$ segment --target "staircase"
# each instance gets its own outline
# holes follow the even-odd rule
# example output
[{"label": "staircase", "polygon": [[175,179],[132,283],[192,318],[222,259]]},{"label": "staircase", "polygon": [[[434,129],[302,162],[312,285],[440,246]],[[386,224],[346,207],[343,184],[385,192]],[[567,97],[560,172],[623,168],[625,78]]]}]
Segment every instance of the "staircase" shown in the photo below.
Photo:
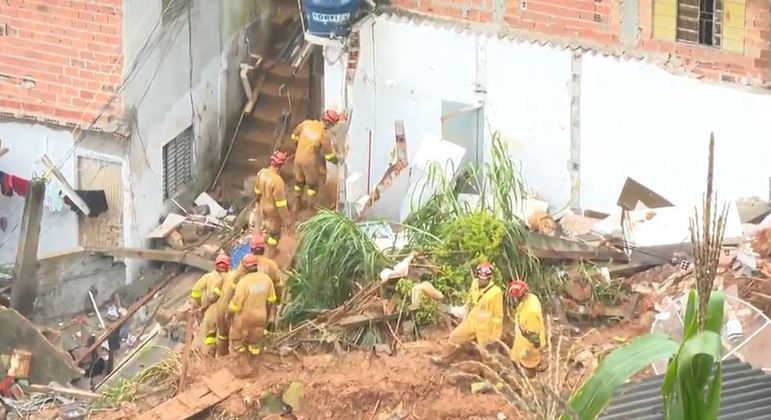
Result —
[{"label": "staircase", "polygon": [[[270,50],[265,55],[259,71],[265,76],[259,78],[256,87],[258,94],[256,102],[251,114],[245,115],[223,173],[218,182],[218,186],[225,200],[229,202],[243,202],[244,181],[268,165],[270,155],[281,141],[287,146],[293,146],[292,142],[286,141],[294,127],[309,116],[310,106],[310,66],[307,59],[294,74],[288,51],[287,44],[296,36],[300,18],[296,2],[291,0],[274,0],[274,9],[272,15],[272,40]],[[291,118],[281,139],[276,137],[280,134],[284,112],[291,112]],[[284,169],[285,179],[291,179],[291,165],[287,164]],[[290,154],[294,150],[281,147]]]}]

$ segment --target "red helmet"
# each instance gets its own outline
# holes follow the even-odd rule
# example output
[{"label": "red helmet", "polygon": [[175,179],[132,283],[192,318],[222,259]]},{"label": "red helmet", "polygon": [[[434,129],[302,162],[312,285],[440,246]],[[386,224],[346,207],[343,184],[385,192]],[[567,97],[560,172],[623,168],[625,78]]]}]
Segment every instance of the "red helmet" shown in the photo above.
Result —
[{"label": "red helmet", "polygon": [[521,298],[528,290],[527,284],[523,281],[519,280],[512,280],[509,285],[507,291],[510,296],[514,298]]},{"label": "red helmet", "polygon": [[271,166],[277,167],[281,167],[286,163],[287,157],[286,153],[285,153],[281,151],[276,151],[271,155],[270,160],[270,162]]},{"label": "red helmet", "polygon": [[253,234],[250,241],[250,247],[252,250],[261,249],[265,249],[266,243],[264,235],[257,229]]},{"label": "red helmet", "polygon": [[325,111],[321,119],[325,122],[333,124],[338,123],[340,119],[340,115],[334,110],[330,109]]},{"label": "red helmet", "polygon": [[215,259],[215,268],[219,270],[222,269],[227,270],[230,266],[230,257],[225,254],[219,254]]},{"label": "red helmet", "polygon": [[476,270],[477,277],[481,278],[486,279],[492,278],[493,274],[493,268],[492,264],[488,263],[481,263],[477,265]]},{"label": "red helmet", "polygon": [[245,268],[253,268],[257,266],[258,264],[258,259],[256,255],[250,254],[246,254],[242,260],[242,263]]}]

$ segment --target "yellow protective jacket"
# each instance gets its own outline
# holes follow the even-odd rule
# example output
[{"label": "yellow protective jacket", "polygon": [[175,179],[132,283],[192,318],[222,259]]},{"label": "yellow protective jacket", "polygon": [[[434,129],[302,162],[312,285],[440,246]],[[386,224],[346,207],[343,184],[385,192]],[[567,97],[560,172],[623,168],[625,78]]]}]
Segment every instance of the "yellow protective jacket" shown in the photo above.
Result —
[{"label": "yellow protective jacket", "polygon": [[223,281],[221,286],[222,298],[217,301],[217,310],[218,316],[221,320],[226,314],[228,309],[228,305],[233,296],[237,284],[240,278],[246,274],[246,270],[241,263],[235,269],[228,272]]},{"label": "yellow protective jacket", "polygon": [[[511,360],[515,362],[519,362],[523,367],[532,369],[537,368],[540,363],[540,347],[544,346],[546,341],[544,321],[540,302],[534,294],[528,293],[526,297],[520,302],[516,309],[514,318],[515,332],[515,336],[510,355]],[[539,340],[534,340],[535,336]],[[533,341],[539,341],[535,344]]]},{"label": "yellow protective jacket", "polygon": [[292,136],[297,142],[297,148],[295,158],[295,163],[306,164],[316,164],[318,161],[318,155],[321,150],[323,154],[324,159],[333,163],[337,163],[337,157],[326,128],[323,122],[318,120],[305,120],[297,126],[293,132]]},{"label": "yellow protective jacket", "polygon": [[245,317],[249,319],[248,326],[266,325],[268,316],[268,305],[275,303],[277,299],[272,280],[264,273],[257,271],[246,274],[242,277],[236,286],[234,294],[228,306],[229,311],[235,313],[237,317]]},{"label": "yellow protective jacket", "polygon": [[499,340],[502,334],[503,312],[503,295],[502,290],[498,286],[491,282],[485,288],[480,289],[477,279],[473,279],[467,298],[467,304],[470,309],[463,323],[468,325],[469,329],[474,332],[478,343],[484,345],[490,342]]},{"label": "yellow protective jacket", "polygon": [[259,271],[264,273],[268,275],[274,284],[274,288],[278,288],[283,287],[284,283],[282,271],[279,267],[276,262],[269,258],[261,255],[257,255],[258,263],[258,267]]},{"label": "yellow protective jacket", "polygon": [[191,292],[191,298],[199,304],[207,306],[214,304],[222,295],[221,285],[226,274],[213,271],[203,275],[193,286]]},{"label": "yellow protective jacket", "polygon": [[260,207],[263,213],[264,217],[273,218],[279,215],[282,220],[287,220],[289,216],[287,209],[287,201],[284,181],[276,169],[272,168],[264,168],[258,172],[256,185],[254,191]]}]

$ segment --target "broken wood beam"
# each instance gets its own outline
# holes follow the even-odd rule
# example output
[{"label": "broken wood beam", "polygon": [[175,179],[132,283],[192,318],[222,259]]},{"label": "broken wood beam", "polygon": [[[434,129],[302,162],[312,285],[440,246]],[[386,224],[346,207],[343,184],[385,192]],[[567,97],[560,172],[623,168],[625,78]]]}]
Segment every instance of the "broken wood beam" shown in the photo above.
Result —
[{"label": "broken wood beam", "polygon": [[20,227],[15,268],[15,278],[12,284],[10,306],[26,318],[31,318],[34,308],[34,303],[37,297],[38,281],[36,274],[38,263],[37,259],[42,219],[46,185],[44,179],[36,178],[31,181],[27,195],[25,199],[24,208]]},{"label": "broken wood beam", "polygon": [[88,253],[112,256],[118,258],[141,259],[155,261],[159,261],[182,264],[205,271],[210,271],[214,270],[214,261],[204,258],[189,251],[171,250],[162,250],[138,248],[116,247],[97,248],[93,247],[85,248]]},{"label": "broken wood beam", "polygon": [[57,385],[44,385],[32,384],[28,386],[33,392],[47,393],[51,392],[64,395],[75,398],[92,400],[100,398],[100,394],[78,389],[61,387]]},{"label": "broken wood beam", "polygon": [[[614,248],[598,247],[564,239],[531,232],[529,244],[530,250],[537,258],[547,260],[583,260],[602,261],[629,262],[629,257],[622,251]],[[528,251],[524,244],[519,248],[524,252]]]},{"label": "broken wood beam", "polygon": [[75,361],[79,364],[99,347],[113,332],[117,330],[142,307],[153,298],[154,295],[165,287],[179,272],[174,273],[170,274],[160,283],[144,296],[130,306],[127,312],[124,316],[108,325],[107,329],[103,331],[97,338],[95,342]]}]

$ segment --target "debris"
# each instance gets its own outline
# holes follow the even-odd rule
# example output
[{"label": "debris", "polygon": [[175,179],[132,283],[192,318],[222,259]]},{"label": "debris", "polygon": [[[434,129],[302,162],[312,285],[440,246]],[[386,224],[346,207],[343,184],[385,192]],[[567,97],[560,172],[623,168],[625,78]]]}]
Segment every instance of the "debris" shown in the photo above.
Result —
[{"label": "debris", "polygon": [[548,213],[542,211],[538,211],[529,216],[527,220],[527,224],[529,228],[535,232],[541,233],[548,236],[553,236],[556,232],[556,224],[554,220]]},{"label": "debris", "polygon": [[304,391],[303,384],[295,381],[290,383],[286,390],[284,392],[282,396],[282,401],[286,404],[292,408],[292,412],[296,413],[300,411],[301,405],[302,400],[304,395]]},{"label": "debris", "polygon": [[183,236],[176,228],[166,236],[166,243],[172,248],[176,250],[183,250],[185,247]]},{"label": "debris", "polygon": [[167,215],[163,222],[149,233],[147,237],[152,239],[156,238],[158,239],[166,237],[168,235],[183,223],[186,217],[175,213],[171,213]]},{"label": "debris", "polygon": [[0,354],[11,354],[15,348],[23,348],[30,352],[34,361],[29,367],[29,380],[33,383],[47,383],[51,381],[62,383],[68,383],[74,379],[81,377],[83,373],[73,361],[69,354],[53,346],[39,331],[31,322],[12,309],[0,307],[0,323],[2,331],[0,335]]},{"label": "debris", "polygon": [[9,367],[7,373],[8,376],[18,379],[28,379],[29,372],[32,359],[32,355],[29,351],[17,349],[14,349],[10,359]]},{"label": "debris", "polygon": [[206,192],[202,192],[194,201],[195,204],[201,206],[206,205],[209,209],[209,214],[213,217],[217,219],[221,219],[227,216],[228,213],[226,209],[224,208]]},{"label": "debris", "polygon": [[625,182],[617,202],[618,206],[627,211],[639,210],[641,206],[652,209],[675,206],[663,197],[628,176]]},{"label": "debris", "polygon": [[[101,333],[94,344],[84,351],[76,361],[79,364],[102,344],[113,332],[121,327],[129,318],[149,301],[154,295],[165,287],[173,277],[173,274],[167,276],[161,283],[156,286],[147,294],[136,302],[128,309],[126,314],[117,321],[111,323],[106,330]],[[61,381],[65,383],[70,381]]]},{"label": "debris", "polygon": [[489,392],[493,391],[493,387],[487,382],[475,382],[470,385],[472,395],[473,394],[480,394]]},{"label": "debris", "polygon": [[406,418],[410,415],[405,410],[403,406],[403,402],[401,402],[392,410],[387,411],[381,414],[378,418],[380,420],[401,420]]},{"label": "debris", "polygon": [[761,222],[771,211],[771,205],[758,197],[751,197],[747,198],[740,198],[735,201],[739,213],[739,217],[742,223],[751,223],[756,224]]},{"label": "debris", "polygon": [[443,301],[444,295],[438,290],[428,281],[424,281],[415,285],[412,290],[411,295],[411,301],[410,310],[417,310],[421,304],[421,300],[424,296],[431,299],[438,301]]},{"label": "debris", "polygon": [[203,383],[195,386],[162,403],[151,410],[140,415],[138,419],[155,420],[175,420],[188,418],[220,402],[243,387],[243,382],[239,380],[227,369],[223,369],[203,378]]},{"label": "debris", "polygon": [[409,274],[409,267],[415,255],[412,253],[397,264],[392,268],[387,268],[382,270],[379,275],[381,281],[386,281],[390,279],[395,279],[405,277]]},{"label": "debris", "polygon": [[93,400],[99,398],[99,394],[83,390],[72,388],[65,388],[53,382],[48,385],[42,385],[32,384],[28,387],[35,392],[47,393],[52,392],[80,399]]},{"label": "debris", "polygon": [[277,394],[272,393],[268,393],[259,400],[259,408],[258,418],[267,418],[271,416],[279,416],[287,412],[289,407],[287,406]]},{"label": "debris", "polygon": [[214,268],[214,262],[210,259],[205,258],[188,251],[147,249],[143,248],[111,247],[100,248],[90,247],[85,249],[86,252],[96,254],[107,255],[118,258],[141,259],[141,260],[160,261],[187,265],[205,271],[212,271]]},{"label": "debris", "polygon": [[531,233],[529,244],[534,255],[543,260],[581,260],[625,262],[629,260],[628,256],[622,251],[612,248],[592,246],[556,237],[552,237],[535,233]]},{"label": "debris", "polygon": [[85,409],[75,404],[69,404],[64,406],[59,409],[59,414],[62,420],[80,420],[85,419],[88,414]]},{"label": "debris", "polygon": [[374,348],[374,351],[377,356],[391,356],[393,352],[392,351],[391,346],[387,344],[376,344]]}]

